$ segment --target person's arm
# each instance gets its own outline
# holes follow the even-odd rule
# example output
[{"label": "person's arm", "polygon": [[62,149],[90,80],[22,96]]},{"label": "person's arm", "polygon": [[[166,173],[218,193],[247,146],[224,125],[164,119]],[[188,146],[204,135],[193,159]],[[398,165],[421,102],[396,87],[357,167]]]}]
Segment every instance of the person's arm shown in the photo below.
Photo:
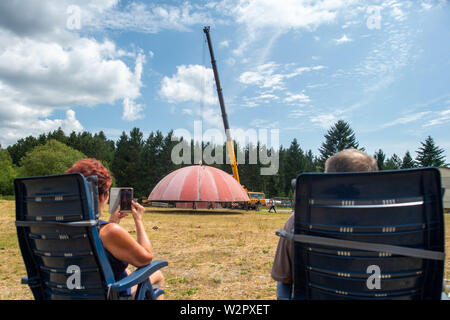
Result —
[{"label": "person's arm", "polygon": [[143,217],[145,209],[141,206],[133,201],[132,204],[132,214],[136,225],[137,241],[123,228],[116,223],[111,223],[103,227],[100,231],[100,236],[104,246],[113,256],[119,260],[126,262],[137,267],[141,267],[150,263],[153,258],[153,253],[152,246],[145,231],[143,221]]},{"label": "person's arm", "polygon": [[[292,284],[292,276],[291,263],[292,265],[291,252],[292,248],[291,245],[291,241],[288,239],[280,237],[275,254],[274,261],[272,268],[271,275],[274,280],[288,284]],[[293,232],[294,220],[294,214],[291,214],[286,223],[283,229],[289,232]]]},{"label": "person's arm", "polygon": [[120,206],[117,206],[116,210],[110,215],[109,222],[114,223],[115,223],[119,224],[121,219],[126,217],[128,216],[128,212],[120,212]]},{"label": "person's arm", "polygon": [[137,242],[143,247],[151,254],[153,254],[153,249],[150,241],[145,230],[143,222],[143,217],[145,212],[145,208],[139,204],[133,201],[132,204],[132,212],[136,227],[137,238]]}]

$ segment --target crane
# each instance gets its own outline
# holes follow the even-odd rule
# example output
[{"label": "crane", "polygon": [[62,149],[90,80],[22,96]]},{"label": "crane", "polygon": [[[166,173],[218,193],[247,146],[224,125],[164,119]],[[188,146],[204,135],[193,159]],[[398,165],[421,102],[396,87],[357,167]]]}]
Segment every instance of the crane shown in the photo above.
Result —
[{"label": "crane", "polygon": [[234,150],[234,145],[233,141],[231,137],[229,124],[224,101],[218,72],[210,36],[209,32],[211,27],[207,26],[203,30],[206,35],[207,40],[210,54],[211,58],[211,62],[213,69],[214,76],[216,84],[217,93],[218,93],[219,102],[222,114],[222,117],[226,135],[226,143],[228,150],[230,162],[234,179],[240,183],[239,175],[238,171],[236,158]]},{"label": "crane", "polygon": [[[240,183],[239,175],[238,170],[236,158],[234,150],[234,145],[233,141],[231,137],[229,124],[224,101],[218,72],[210,35],[210,27],[206,25],[203,29],[206,36],[207,41],[211,58],[211,62],[212,66],[220,105],[222,116],[224,126],[226,135],[226,145],[227,145],[230,163],[234,179],[239,183]],[[250,192],[243,186],[247,192],[249,197],[249,202],[246,206],[254,209],[259,210],[260,205],[265,205],[265,194],[262,192]]]}]

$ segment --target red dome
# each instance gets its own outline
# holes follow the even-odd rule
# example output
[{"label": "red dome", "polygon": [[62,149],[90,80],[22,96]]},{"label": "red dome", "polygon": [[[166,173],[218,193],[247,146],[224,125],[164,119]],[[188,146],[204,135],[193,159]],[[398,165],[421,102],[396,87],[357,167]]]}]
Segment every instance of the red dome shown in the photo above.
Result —
[{"label": "red dome", "polygon": [[181,201],[204,202],[243,202],[249,201],[247,193],[241,185],[229,174],[219,169],[213,167],[201,165],[194,165],[175,170],[162,179],[154,188],[148,198],[149,201]]}]

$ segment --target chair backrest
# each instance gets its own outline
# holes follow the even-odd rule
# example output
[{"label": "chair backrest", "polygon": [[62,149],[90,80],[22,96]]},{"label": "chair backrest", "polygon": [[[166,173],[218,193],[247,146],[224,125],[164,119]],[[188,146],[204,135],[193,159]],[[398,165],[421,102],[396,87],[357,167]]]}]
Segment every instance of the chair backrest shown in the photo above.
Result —
[{"label": "chair backrest", "polygon": [[14,181],[15,187],[16,209],[16,224],[18,239],[28,276],[28,283],[36,300],[59,299],[105,299],[107,295],[107,286],[114,281],[114,277],[98,233],[98,193],[96,176],[85,178],[80,174],[75,173],[61,175],[41,177],[18,178]]},{"label": "chair backrest", "polygon": [[[299,234],[347,240],[391,245],[444,252],[444,228],[440,176],[439,170],[432,168],[404,170],[356,173],[310,173],[300,174],[297,178],[295,212],[295,234]],[[331,246],[294,242],[293,247],[294,252],[293,265],[294,286],[293,291],[294,298],[325,299],[440,299],[443,279],[444,261],[433,260],[397,255],[389,253],[338,248]],[[374,287],[373,275],[381,277],[378,288]]]}]

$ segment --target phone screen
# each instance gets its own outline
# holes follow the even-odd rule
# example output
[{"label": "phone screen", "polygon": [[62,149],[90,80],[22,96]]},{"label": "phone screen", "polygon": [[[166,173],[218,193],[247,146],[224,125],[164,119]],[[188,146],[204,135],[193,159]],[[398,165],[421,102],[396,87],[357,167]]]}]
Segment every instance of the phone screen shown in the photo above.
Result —
[{"label": "phone screen", "polygon": [[120,193],[120,211],[131,211],[131,204],[133,197],[133,189],[129,188],[121,188]]}]

